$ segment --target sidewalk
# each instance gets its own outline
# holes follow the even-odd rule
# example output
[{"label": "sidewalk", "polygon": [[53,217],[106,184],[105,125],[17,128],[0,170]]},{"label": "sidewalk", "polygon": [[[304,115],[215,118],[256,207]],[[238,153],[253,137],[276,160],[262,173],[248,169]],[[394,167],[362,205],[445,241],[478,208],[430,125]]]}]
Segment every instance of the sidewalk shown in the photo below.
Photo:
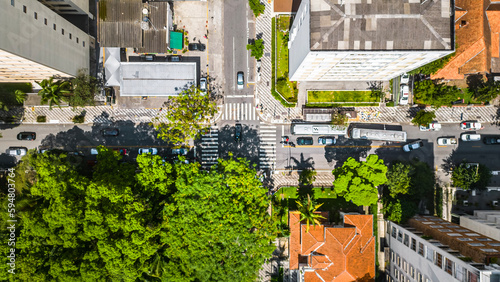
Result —
[{"label": "sidewalk", "polygon": [[[290,186],[299,186],[299,172],[295,170],[293,171],[285,171],[281,170],[272,175],[273,183],[272,191],[276,191],[279,187]],[[327,187],[331,187],[333,185],[334,177],[331,171],[317,171],[316,179],[313,184],[314,186],[319,187],[323,186]]]}]

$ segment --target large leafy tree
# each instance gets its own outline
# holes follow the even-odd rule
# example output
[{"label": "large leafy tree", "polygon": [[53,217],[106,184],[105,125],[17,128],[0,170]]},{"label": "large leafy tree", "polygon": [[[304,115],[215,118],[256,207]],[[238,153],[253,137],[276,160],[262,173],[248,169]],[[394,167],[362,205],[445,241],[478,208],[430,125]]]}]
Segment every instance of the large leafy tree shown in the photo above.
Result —
[{"label": "large leafy tree", "polygon": [[481,190],[486,188],[492,176],[491,172],[485,165],[479,164],[471,164],[464,162],[454,168],[452,175],[453,186],[460,187],[465,190],[473,189],[477,189]]},{"label": "large leafy tree", "polygon": [[247,44],[247,50],[251,50],[251,56],[258,60],[261,58],[262,58],[264,51],[264,46],[263,39],[257,39],[251,44]]},{"label": "large leafy tree", "polygon": [[249,0],[249,5],[255,16],[256,17],[257,17],[264,12],[265,8],[265,5],[260,2],[260,0]]},{"label": "large leafy tree", "polygon": [[368,206],[377,202],[378,198],[378,186],[384,184],[387,180],[386,176],[387,168],[384,164],[383,160],[379,159],[377,155],[369,155],[365,162],[359,162],[352,158],[347,159],[343,166],[338,168],[333,171],[334,177],[335,175],[334,188],[336,193],[343,196],[347,201],[351,201],[358,206]]},{"label": "large leafy tree", "polygon": [[68,101],[68,97],[70,96],[71,90],[71,85],[69,81],[61,81],[63,80],[54,81],[54,77],[50,77],[52,78],[45,79],[38,83],[42,88],[38,93],[39,96],[41,96],[41,105],[49,104],[49,107],[51,110],[53,105],[56,105],[60,107],[60,103],[63,101]]},{"label": "large leafy tree", "polygon": [[451,102],[455,101],[464,97],[461,90],[455,86],[449,86],[445,84],[430,80],[425,80],[421,81],[414,82],[414,88],[413,92],[416,100],[420,103],[433,105],[436,106],[451,105]]},{"label": "large leafy tree", "polygon": [[411,176],[413,172],[411,166],[407,164],[399,163],[399,162],[391,165],[387,173],[387,182],[386,184],[390,192],[390,197],[395,197],[399,194],[406,194],[408,193],[411,181]]},{"label": "large leafy tree", "polygon": [[199,170],[197,165],[177,165],[176,191],[172,197],[172,203],[164,206],[165,230],[162,234],[162,241],[165,245],[160,253],[166,263],[162,277],[169,281],[254,281],[264,260],[270,257],[274,247],[271,243],[276,236],[277,230],[267,210],[270,203],[265,190],[257,178],[255,170],[248,167],[248,161],[231,159],[226,161],[219,160],[216,170],[208,172]]},{"label": "large leafy tree", "polygon": [[436,116],[434,111],[430,111],[420,110],[412,120],[411,122],[415,125],[419,126],[420,125],[426,126],[433,122]]},{"label": "large leafy tree", "polygon": [[82,107],[90,105],[95,105],[95,101],[94,98],[98,91],[98,83],[96,78],[92,76],[88,75],[85,69],[79,69],[76,77],[71,80],[71,84],[74,90],[72,94],[68,96],[68,101],[72,107]]},{"label": "large leafy tree", "polygon": [[320,220],[322,219],[326,219],[325,217],[321,216],[321,214],[317,212],[317,209],[323,205],[321,204],[315,204],[317,203],[313,200],[309,194],[308,193],[307,198],[304,198],[304,201],[296,201],[296,203],[298,207],[298,211],[300,214],[300,221],[306,221],[306,234],[309,230],[311,223],[314,227],[315,225],[319,225],[321,224]]},{"label": "large leafy tree", "polygon": [[167,122],[160,121],[158,117],[153,124],[158,131],[158,138],[168,141],[176,147],[180,147],[184,144],[187,144],[190,139],[195,138],[205,131],[209,129],[210,125],[210,121],[217,111],[217,107],[215,102],[211,101],[209,97],[193,86],[177,96],[170,98],[167,104],[165,117]]}]

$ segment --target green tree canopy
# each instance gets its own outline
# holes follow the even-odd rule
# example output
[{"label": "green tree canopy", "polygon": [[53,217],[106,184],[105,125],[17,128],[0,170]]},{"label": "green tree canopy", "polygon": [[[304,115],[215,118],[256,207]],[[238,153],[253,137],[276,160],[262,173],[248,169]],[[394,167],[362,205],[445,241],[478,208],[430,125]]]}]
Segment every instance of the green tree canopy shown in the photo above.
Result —
[{"label": "green tree canopy", "polygon": [[261,14],[264,13],[265,7],[260,1],[261,0],[249,0],[249,4],[250,8],[253,12],[255,16],[256,17],[257,17]]},{"label": "green tree canopy", "polygon": [[414,88],[413,92],[415,99],[418,103],[433,105],[439,107],[445,105],[451,105],[451,102],[458,100],[463,98],[463,94],[461,90],[455,86],[449,86],[443,83],[438,83],[437,81],[427,80],[417,81],[414,84]]},{"label": "green tree canopy", "polygon": [[410,165],[401,163],[394,163],[389,167],[387,174],[387,182],[386,184],[390,192],[390,197],[394,197],[399,194],[407,194],[409,190],[411,179],[412,172],[412,168]]},{"label": "green tree canopy", "polygon": [[68,96],[68,101],[71,106],[76,107],[82,107],[96,104],[94,98],[98,91],[98,83],[96,78],[87,74],[87,71],[84,69],[79,69],[76,77],[71,80],[71,83],[74,89],[72,94]]},{"label": "green tree canopy", "polygon": [[305,169],[303,170],[302,170],[299,176],[299,184],[303,186],[312,186],[314,181],[315,181],[317,173],[316,170],[310,169]]},{"label": "green tree canopy", "polygon": [[258,60],[263,57],[264,49],[263,39],[256,39],[252,44],[248,44],[246,48],[248,49],[246,50],[251,50],[251,56]]},{"label": "green tree canopy", "polygon": [[49,107],[51,110],[53,105],[56,105],[60,107],[60,103],[63,101],[68,101],[68,98],[71,92],[71,85],[69,81],[65,81],[61,80],[55,81],[53,77],[42,80],[41,82],[37,82],[42,88],[38,93],[39,96],[41,96],[41,105],[49,104]]},{"label": "green tree canopy", "polygon": [[387,180],[386,176],[387,168],[384,164],[383,160],[379,159],[377,155],[369,155],[365,162],[359,162],[351,157],[345,162],[342,167],[338,168],[333,171],[334,177],[335,175],[334,188],[336,193],[343,196],[347,201],[351,201],[358,206],[368,206],[377,202],[378,198],[378,186],[384,184]]},{"label": "green tree canopy", "polygon": [[476,189],[482,190],[486,188],[492,176],[491,172],[485,165],[479,164],[474,164],[463,162],[457,166],[453,169],[452,176],[453,186],[462,188],[463,190]]},{"label": "green tree canopy", "polygon": [[321,224],[320,220],[322,219],[326,219],[325,217],[321,216],[321,214],[317,212],[317,209],[323,205],[324,204],[316,204],[316,201],[308,194],[307,193],[307,198],[304,198],[303,201],[296,201],[297,207],[298,207],[298,211],[300,214],[300,221],[306,220],[306,233],[308,233],[310,225],[312,224],[313,226]]},{"label": "green tree canopy", "polygon": [[217,111],[217,107],[216,103],[210,100],[209,96],[205,94],[193,86],[168,100],[165,117],[169,122],[161,122],[159,118],[156,119],[155,127],[158,131],[158,138],[169,142],[178,148],[187,143],[191,139],[195,138],[205,131],[209,130],[211,120]]},{"label": "green tree canopy", "polygon": [[430,125],[428,124],[432,123],[436,116],[434,111],[430,111],[420,110],[412,120],[411,122],[415,125],[418,126],[420,125],[425,126]]},{"label": "green tree canopy", "polygon": [[[21,185],[26,186],[16,196],[16,210],[19,222],[16,226],[16,275],[9,278],[5,259],[10,247],[6,244],[1,244],[0,280],[9,279],[19,281],[137,281],[141,279],[179,281],[254,281],[264,260],[270,257],[274,248],[272,243],[277,231],[268,213],[269,200],[253,169],[243,160],[220,161],[217,170],[209,172],[199,170],[199,164],[178,163],[174,166],[163,161],[160,156],[144,155],[137,156],[137,164],[122,162],[119,153],[100,146],[97,162],[90,175],[79,164],[70,162],[67,154],[53,151],[32,155],[24,168],[31,169],[35,172],[35,182],[25,178]],[[7,215],[6,194],[1,194],[1,212],[2,219]],[[1,221],[0,239],[7,243],[6,220]],[[19,167],[17,173],[25,174]]]}]

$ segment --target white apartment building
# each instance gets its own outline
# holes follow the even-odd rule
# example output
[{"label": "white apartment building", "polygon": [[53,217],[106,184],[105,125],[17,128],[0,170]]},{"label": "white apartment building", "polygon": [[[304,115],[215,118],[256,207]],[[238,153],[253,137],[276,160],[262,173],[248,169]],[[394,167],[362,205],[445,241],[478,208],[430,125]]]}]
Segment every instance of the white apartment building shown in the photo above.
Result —
[{"label": "white apartment building", "polygon": [[[385,241],[389,247],[386,250],[386,275],[387,281],[399,281],[404,282],[408,281],[427,282],[457,281],[462,282],[493,282],[500,281],[500,267],[496,264],[486,265],[482,263],[476,263],[470,260],[458,251],[453,249],[434,238],[422,237],[423,233],[411,227],[403,227],[387,220],[386,227]],[[437,224],[444,225],[443,228],[460,228],[460,226],[449,223],[445,224],[441,221],[434,221],[435,217],[421,217],[416,220],[422,220],[425,225],[427,221],[430,225]],[[464,235],[462,244],[478,244],[476,243],[467,243],[468,237]]]},{"label": "white apartment building", "polygon": [[475,210],[473,216],[460,216],[460,225],[466,228],[474,230],[478,232],[494,239],[500,241],[500,210]]},{"label": "white apartment building", "polygon": [[445,0],[421,1],[398,1],[376,0],[367,1],[353,0],[302,0],[293,22],[289,37],[289,75],[291,81],[381,81],[390,79],[454,52],[454,10],[453,1]]},{"label": "white apartment building", "polygon": [[89,0],[38,0],[46,6],[58,14],[82,15],[86,15],[93,19],[93,15],[89,12]]},{"label": "white apartment building", "polygon": [[0,82],[30,82],[36,80],[42,80],[54,76],[68,77],[76,75],[79,69],[89,69],[90,59],[89,55],[91,37],[87,34],[41,3],[33,0],[9,0],[0,2],[0,38]]}]

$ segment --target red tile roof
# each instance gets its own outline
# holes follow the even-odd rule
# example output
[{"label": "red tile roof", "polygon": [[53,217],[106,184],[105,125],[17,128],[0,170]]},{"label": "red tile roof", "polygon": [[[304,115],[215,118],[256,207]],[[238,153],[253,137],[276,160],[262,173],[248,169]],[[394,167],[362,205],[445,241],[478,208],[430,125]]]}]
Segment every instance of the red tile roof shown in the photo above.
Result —
[{"label": "red tile roof", "polygon": [[446,79],[463,79],[465,74],[474,73],[489,73],[491,66],[491,58],[499,56],[500,9],[500,4],[490,4],[490,0],[455,0],[456,9],[455,14],[456,43],[458,46],[454,57],[440,70],[435,74],[430,77],[434,79],[442,78]]},{"label": "red tile roof", "polygon": [[[310,227],[309,232],[307,234],[304,222],[300,223],[300,215],[296,212],[289,212],[290,240],[290,269],[298,269],[300,265],[305,267],[304,278],[305,282],[320,281],[354,281],[362,278],[367,281],[373,281],[375,276],[375,238],[373,235],[373,215],[366,215],[348,214],[344,215],[344,227],[335,227],[325,222],[318,226]],[[307,258],[307,263],[299,265],[299,258]],[[328,214],[322,213],[323,216],[328,218]]]}]

